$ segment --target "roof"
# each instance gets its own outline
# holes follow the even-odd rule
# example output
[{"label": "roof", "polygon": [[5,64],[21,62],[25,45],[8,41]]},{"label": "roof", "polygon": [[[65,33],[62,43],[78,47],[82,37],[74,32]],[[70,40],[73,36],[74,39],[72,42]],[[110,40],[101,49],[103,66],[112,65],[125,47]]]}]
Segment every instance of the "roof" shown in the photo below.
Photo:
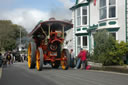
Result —
[{"label": "roof", "polygon": [[62,29],[62,27],[59,27],[63,25],[65,26],[64,31],[66,31],[72,28],[73,28],[73,24],[70,23],[65,21],[55,20],[51,20],[47,21],[39,22],[35,27],[29,34],[29,36],[33,35],[35,33],[42,27],[45,27],[43,28],[48,29],[48,25],[52,25],[50,26],[55,27],[51,29],[57,28],[55,29]]},{"label": "roof", "polygon": [[88,6],[90,1],[91,0],[83,1],[80,3],[78,3],[78,0],[76,0],[76,4],[69,9],[72,10],[73,10],[78,8],[82,6]]}]

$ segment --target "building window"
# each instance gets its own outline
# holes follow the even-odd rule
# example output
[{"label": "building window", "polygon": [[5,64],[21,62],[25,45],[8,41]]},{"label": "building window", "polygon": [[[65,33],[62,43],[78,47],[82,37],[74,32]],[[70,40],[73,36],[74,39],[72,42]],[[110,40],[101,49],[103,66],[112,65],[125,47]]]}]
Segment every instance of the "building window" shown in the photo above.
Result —
[{"label": "building window", "polygon": [[83,36],[83,46],[87,46],[87,36]]},{"label": "building window", "polygon": [[108,33],[112,35],[115,40],[116,40],[116,33],[114,32],[112,33]]},{"label": "building window", "polygon": [[77,53],[81,52],[80,51],[81,45],[81,36],[78,36],[77,39]]},{"label": "building window", "polygon": [[116,17],[116,0],[109,0],[109,18]]},{"label": "building window", "polygon": [[80,46],[81,44],[81,37],[77,37],[77,45]]},{"label": "building window", "polygon": [[82,24],[85,25],[87,24],[87,7],[85,6],[83,7],[82,8]]},{"label": "building window", "polygon": [[[100,10],[99,8],[100,14],[100,20],[108,18],[112,18],[116,17],[116,0],[100,0]],[[107,4],[107,2],[108,2],[108,3]],[[108,10],[108,11],[107,12],[107,10]]]},{"label": "building window", "polygon": [[100,0],[100,19],[105,19],[107,15],[106,16],[107,12],[106,1],[107,0]]},{"label": "building window", "polygon": [[86,25],[87,23],[87,6],[81,6],[83,7],[79,7],[77,10],[77,26],[82,25]]},{"label": "building window", "polygon": [[81,9],[79,7],[77,10],[77,25],[81,25]]}]

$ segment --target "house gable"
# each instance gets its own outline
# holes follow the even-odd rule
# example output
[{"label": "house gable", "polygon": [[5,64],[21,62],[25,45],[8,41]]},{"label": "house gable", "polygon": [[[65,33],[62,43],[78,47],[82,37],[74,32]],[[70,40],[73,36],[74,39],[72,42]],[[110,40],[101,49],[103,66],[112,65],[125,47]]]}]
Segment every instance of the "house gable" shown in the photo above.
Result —
[{"label": "house gable", "polygon": [[90,0],[76,0],[76,5],[81,3],[85,3]]}]

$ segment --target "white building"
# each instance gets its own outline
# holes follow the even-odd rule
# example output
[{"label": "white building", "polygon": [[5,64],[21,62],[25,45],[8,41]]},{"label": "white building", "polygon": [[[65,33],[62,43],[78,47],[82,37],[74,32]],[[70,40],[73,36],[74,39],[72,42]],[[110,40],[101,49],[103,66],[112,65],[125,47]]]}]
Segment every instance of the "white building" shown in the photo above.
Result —
[{"label": "white building", "polygon": [[77,36],[74,36],[73,39],[73,45],[76,55],[77,55],[80,50],[81,47],[86,49],[90,51],[93,49],[94,45],[94,41],[93,36],[96,30],[105,29],[109,31],[115,38],[117,40],[121,41],[125,41],[126,43],[127,39],[128,32],[127,23],[127,0],[76,0],[76,4],[70,8],[72,11],[72,20],[74,25],[73,30],[73,34]]}]

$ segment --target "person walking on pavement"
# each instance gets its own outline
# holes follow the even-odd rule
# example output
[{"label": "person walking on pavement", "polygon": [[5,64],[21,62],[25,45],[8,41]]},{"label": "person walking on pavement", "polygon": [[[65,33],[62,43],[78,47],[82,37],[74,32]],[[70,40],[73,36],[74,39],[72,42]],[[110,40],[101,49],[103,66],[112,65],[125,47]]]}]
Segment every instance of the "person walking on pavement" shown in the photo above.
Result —
[{"label": "person walking on pavement", "polygon": [[81,69],[85,69],[86,68],[85,65],[86,67],[85,63],[87,55],[87,51],[85,49],[84,51],[82,47],[80,50],[80,53],[78,55],[78,60],[75,68],[73,69],[78,69],[78,68],[80,65],[82,61],[82,64]]},{"label": "person walking on pavement", "polygon": [[86,69],[87,63],[86,64],[87,60],[86,62],[87,56],[87,52],[84,48],[84,50],[82,50],[80,58],[82,62],[81,69]]},{"label": "person walking on pavement", "polygon": [[80,52],[77,57],[78,58],[77,61],[76,65],[74,69],[78,69],[81,63],[81,58],[80,60],[81,53],[83,49],[81,47]]},{"label": "person walking on pavement", "polygon": [[6,58],[7,61],[10,66],[11,63],[11,56],[10,52],[8,52]]},{"label": "person walking on pavement", "polygon": [[0,67],[2,67],[2,62],[3,62],[2,58],[2,54],[0,52]]},{"label": "person walking on pavement", "polygon": [[74,53],[72,48],[70,51],[70,67],[72,67],[73,69],[74,65]]}]

